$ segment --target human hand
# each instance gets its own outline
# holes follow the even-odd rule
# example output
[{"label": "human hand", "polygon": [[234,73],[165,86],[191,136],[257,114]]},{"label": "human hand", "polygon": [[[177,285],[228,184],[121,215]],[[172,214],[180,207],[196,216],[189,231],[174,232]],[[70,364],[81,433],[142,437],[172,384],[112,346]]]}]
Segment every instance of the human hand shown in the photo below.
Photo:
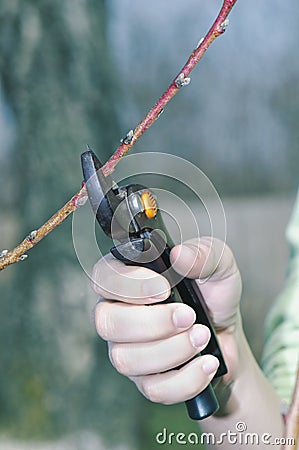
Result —
[{"label": "human hand", "polygon": [[[111,255],[107,255],[96,264],[93,275],[94,290],[102,297],[95,310],[95,321],[98,334],[108,342],[110,360],[117,370],[131,379],[145,396],[155,402],[170,404],[184,401],[197,395],[207,386],[215,374],[218,367],[218,359],[211,355],[197,357],[179,369],[175,368],[189,361],[207,345],[210,335],[209,328],[195,323],[195,312],[188,306],[181,303],[157,303],[167,299],[170,294],[170,287],[168,282],[163,276],[142,267],[126,266]],[[240,323],[238,309],[241,291],[241,278],[231,250],[219,240],[208,238],[201,238],[200,242],[193,240],[187,242],[182,246],[175,246],[171,252],[171,261],[176,271],[189,277],[206,281],[199,285],[208,307],[229,371],[226,377],[227,381],[233,380],[238,366],[238,350],[235,335]]]}]

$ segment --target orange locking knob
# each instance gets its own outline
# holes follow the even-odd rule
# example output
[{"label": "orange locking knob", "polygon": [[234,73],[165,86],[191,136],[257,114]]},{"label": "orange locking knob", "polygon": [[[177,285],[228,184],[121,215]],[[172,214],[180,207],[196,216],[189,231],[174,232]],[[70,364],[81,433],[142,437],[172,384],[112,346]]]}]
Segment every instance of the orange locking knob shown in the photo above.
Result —
[{"label": "orange locking knob", "polygon": [[157,213],[157,204],[155,199],[152,193],[148,190],[144,190],[141,195],[141,198],[144,210],[145,213],[148,218],[151,219],[155,217]]}]

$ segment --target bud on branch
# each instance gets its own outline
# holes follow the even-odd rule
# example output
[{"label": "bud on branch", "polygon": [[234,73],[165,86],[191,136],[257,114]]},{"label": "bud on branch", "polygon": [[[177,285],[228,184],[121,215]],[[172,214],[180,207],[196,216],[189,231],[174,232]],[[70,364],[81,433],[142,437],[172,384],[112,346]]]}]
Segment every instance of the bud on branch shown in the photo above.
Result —
[{"label": "bud on branch", "polygon": [[[110,174],[120,160],[138,140],[160,115],[166,105],[179,90],[190,83],[189,75],[214,40],[219,36],[224,33],[228,25],[228,21],[227,17],[237,0],[224,0],[222,7],[214,23],[204,38],[200,40],[198,45],[191,54],[188,60],[180,72],[160,98],[134,130],[130,130],[122,141],[121,139],[121,144],[112,156],[105,164],[102,169],[105,175]],[[52,231],[82,204],[83,199],[87,199],[87,193],[84,185],[72,198],[43,225],[39,229],[32,232],[16,247],[10,251],[3,250],[0,254],[0,271],[12,264],[27,259],[26,252]]]}]

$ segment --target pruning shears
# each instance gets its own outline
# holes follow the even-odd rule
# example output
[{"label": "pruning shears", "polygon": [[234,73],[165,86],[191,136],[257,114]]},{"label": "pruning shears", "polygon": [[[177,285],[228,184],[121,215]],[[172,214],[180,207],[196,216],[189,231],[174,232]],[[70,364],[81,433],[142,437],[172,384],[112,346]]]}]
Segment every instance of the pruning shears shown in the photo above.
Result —
[{"label": "pruning shears", "polygon": [[[211,337],[209,342],[201,354],[211,354],[218,358],[220,364],[215,377],[219,377],[228,372],[209,314],[205,301],[195,280],[180,276],[172,268],[170,260],[170,251],[174,245],[167,231],[160,212],[156,196],[150,189],[140,184],[131,184],[121,187],[116,184],[110,175],[105,176],[102,171],[102,165],[93,151],[89,149],[81,155],[81,163],[90,203],[97,220],[104,232],[118,244],[110,249],[114,257],[128,265],[136,265],[148,268],[166,277],[172,287],[170,297],[164,302],[182,302],[192,307],[196,314],[196,323],[204,324],[210,329]],[[195,397],[185,402],[190,418],[200,420],[210,416],[218,410],[219,405],[211,382],[202,392]]]}]

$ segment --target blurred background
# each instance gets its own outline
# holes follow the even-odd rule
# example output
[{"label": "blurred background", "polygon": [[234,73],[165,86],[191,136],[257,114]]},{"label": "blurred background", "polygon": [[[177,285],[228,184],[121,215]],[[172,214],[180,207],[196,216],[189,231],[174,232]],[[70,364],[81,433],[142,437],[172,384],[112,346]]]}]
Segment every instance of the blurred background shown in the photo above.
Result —
[{"label": "blurred background", "polygon": [[[32,230],[38,227],[73,195],[81,183],[80,155],[87,141],[104,161],[111,155],[124,135],[137,124],[180,70],[191,51],[210,26],[222,3],[218,0],[175,0],[171,2],[126,0],[0,0],[0,248],[11,248]],[[191,76],[191,85],[176,96],[159,119],[134,148],[134,152],[160,151],[184,157],[196,165],[211,179],[223,202],[227,220],[227,241],[235,253],[244,281],[242,308],[246,332],[256,357],[260,358],[263,345],[263,325],[266,314],[283,284],[288,252],[284,234],[297,191],[299,162],[298,141],[299,92],[297,51],[299,11],[296,0],[253,0],[237,3],[231,15],[229,28],[212,46]],[[187,419],[184,405],[169,407],[152,405],[139,395],[133,385],[109,366],[105,344],[97,338],[93,325],[93,306],[96,299],[78,262],[73,248],[71,223],[69,219],[31,251],[28,261],[8,268],[1,275],[0,330],[0,448],[7,450],[47,450],[156,449],[155,436],[165,426],[170,431],[197,431],[197,426]]]}]

